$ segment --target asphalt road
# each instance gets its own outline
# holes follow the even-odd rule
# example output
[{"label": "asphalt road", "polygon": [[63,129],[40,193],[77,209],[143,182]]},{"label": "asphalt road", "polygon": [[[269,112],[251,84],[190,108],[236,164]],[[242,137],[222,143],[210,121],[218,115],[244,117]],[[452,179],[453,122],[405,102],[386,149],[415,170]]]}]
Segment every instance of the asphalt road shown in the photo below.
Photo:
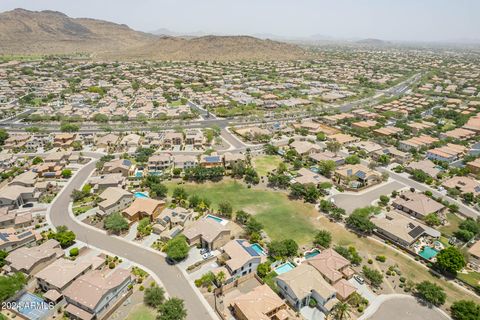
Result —
[{"label": "asphalt road", "polygon": [[358,194],[346,193],[342,193],[332,196],[337,206],[344,209],[348,215],[351,213],[357,208],[362,208],[368,206],[370,206],[373,201],[378,200],[381,195],[389,195],[395,190],[399,190],[407,186],[396,181],[392,181],[388,183],[380,186],[374,187],[370,190],[366,189],[366,191]]},{"label": "asphalt road", "polygon": [[68,207],[71,200],[70,195],[75,188],[80,188],[81,186],[95,168],[95,162],[91,162],[78,171],[78,172],[61,192],[51,205],[50,214],[50,220],[54,226],[65,225],[77,235],[78,240],[93,246],[129,260],[147,268],[159,278],[170,296],[178,297],[184,300],[188,313],[187,319],[192,320],[215,319],[208,310],[182,273],[177,267],[168,265],[162,255],[153,252],[117,238],[92,229],[78,222],[69,215],[68,211]]},{"label": "asphalt road", "polygon": [[414,299],[408,298],[397,298],[383,302],[379,308],[368,320],[406,320],[404,319],[413,320],[446,320],[450,319],[447,317],[436,308],[430,308],[421,304]]}]

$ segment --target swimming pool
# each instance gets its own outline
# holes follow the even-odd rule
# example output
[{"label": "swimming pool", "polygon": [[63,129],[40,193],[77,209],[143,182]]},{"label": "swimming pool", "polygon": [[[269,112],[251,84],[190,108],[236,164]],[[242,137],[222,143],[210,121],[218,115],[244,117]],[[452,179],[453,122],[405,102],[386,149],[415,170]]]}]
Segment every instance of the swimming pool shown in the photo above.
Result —
[{"label": "swimming pool", "polygon": [[251,247],[254,251],[260,255],[266,255],[265,251],[263,249],[259,244],[255,243],[256,244],[252,244]]},{"label": "swimming pool", "polygon": [[135,192],[134,195],[135,198],[149,198],[148,194],[144,192]]},{"label": "swimming pool", "polygon": [[27,292],[20,297],[17,302],[18,307],[17,311],[28,319],[34,320],[38,320],[43,319],[47,317],[51,308],[48,303],[47,303],[41,298],[33,294]]},{"label": "swimming pool", "polygon": [[419,255],[424,258],[428,260],[429,260],[434,257],[438,254],[438,251],[428,246],[425,246],[422,251],[419,252]]},{"label": "swimming pool", "polygon": [[135,172],[135,177],[138,178],[142,178],[143,176],[143,172],[142,171],[139,171]]},{"label": "swimming pool", "polygon": [[295,267],[291,262],[287,262],[283,264],[274,269],[275,272],[279,275],[280,275],[289,271],[293,270]]},{"label": "swimming pool", "polygon": [[304,257],[307,259],[313,258],[314,257],[320,253],[321,252],[317,249],[316,249],[309,251],[310,252],[304,254]]}]

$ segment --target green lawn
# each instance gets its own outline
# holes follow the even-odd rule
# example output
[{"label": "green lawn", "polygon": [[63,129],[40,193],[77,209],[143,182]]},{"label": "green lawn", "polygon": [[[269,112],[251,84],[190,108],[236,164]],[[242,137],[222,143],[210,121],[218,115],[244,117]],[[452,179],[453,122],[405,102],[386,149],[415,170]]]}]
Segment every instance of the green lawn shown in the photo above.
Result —
[{"label": "green lawn", "polygon": [[480,273],[476,272],[470,272],[466,274],[462,273],[458,273],[457,276],[457,278],[475,287],[479,285],[480,283]]},{"label": "green lawn", "polygon": [[134,307],[126,319],[127,320],[155,320],[156,316],[156,311],[153,309],[146,306],[142,304],[141,304]]},{"label": "green lawn", "polygon": [[[218,203],[222,201],[227,201],[232,204],[234,211],[242,209],[252,214],[264,225],[264,229],[271,238],[275,240],[280,240],[290,238],[295,240],[300,244],[305,244],[312,240],[315,229],[308,219],[317,213],[313,206],[299,201],[292,201],[283,193],[257,189],[250,189],[241,183],[227,180],[219,183],[210,183],[198,184],[188,183],[181,186],[190,194],[194,194],[211,199],[214,210],[218,208]],[[165,183],[169,188],[170,195],[176,185],[175,183]]]},{"label": "green lawn", "polygon": [[269,172],[277,168],[280,163],[282,162],[282,158],[280,156],[272,155],[266,155],[261,157],[257,157],[252,160],[253,161],[253,165],[257,172],[260,176],[266,176],[268,172]]},{"label": "green lawn", "polygon": [[441,232],[441,233],[447,237],[448,237],[452,236],[454,232],[458,231],[459,224],[463,221],[459,216],[453,213],[448,212],[446,215],[447,219],[449,223],[447,226],[442,226],[437,229]]}]

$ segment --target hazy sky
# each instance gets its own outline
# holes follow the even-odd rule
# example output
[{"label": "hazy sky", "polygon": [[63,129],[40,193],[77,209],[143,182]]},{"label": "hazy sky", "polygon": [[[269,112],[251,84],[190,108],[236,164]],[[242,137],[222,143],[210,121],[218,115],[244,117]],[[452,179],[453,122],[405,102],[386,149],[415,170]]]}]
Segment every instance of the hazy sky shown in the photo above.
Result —
[{"label": "hazy sky", "polygon": [[388,40],[420,40],[437,41],[467,39],[480,39],[480,0],[474,0],[288,0],[116,0],[0,0],[0,11],[10,10],[18,7],[33,10],[42,10],[47,9],[61,11],[73,17],[92,17],[127,24],[136,30],[149,31],[164,28],[179,32],[192,32],[201,31],[211,33],[236,34],[273,34],[294,37],[301,37],[316,34],[344,38],[378,38]]}]

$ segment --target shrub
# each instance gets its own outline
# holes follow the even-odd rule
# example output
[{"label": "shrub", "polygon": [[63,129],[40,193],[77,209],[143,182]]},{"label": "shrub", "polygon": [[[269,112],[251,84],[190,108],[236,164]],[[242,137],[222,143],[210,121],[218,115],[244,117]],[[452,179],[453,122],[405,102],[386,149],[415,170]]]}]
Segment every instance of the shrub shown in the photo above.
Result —
[{"label": "shrub", "polygon": [[79,250],[76,246],[75,248],[70,249],[69,253],[71,257],[75,257],[78,256],[79,252]]},{"label": "shrub", "polygon": [[382,255],[377,255],[375,259],[380,262],[384,263],[386,261],[386,257]]}]

